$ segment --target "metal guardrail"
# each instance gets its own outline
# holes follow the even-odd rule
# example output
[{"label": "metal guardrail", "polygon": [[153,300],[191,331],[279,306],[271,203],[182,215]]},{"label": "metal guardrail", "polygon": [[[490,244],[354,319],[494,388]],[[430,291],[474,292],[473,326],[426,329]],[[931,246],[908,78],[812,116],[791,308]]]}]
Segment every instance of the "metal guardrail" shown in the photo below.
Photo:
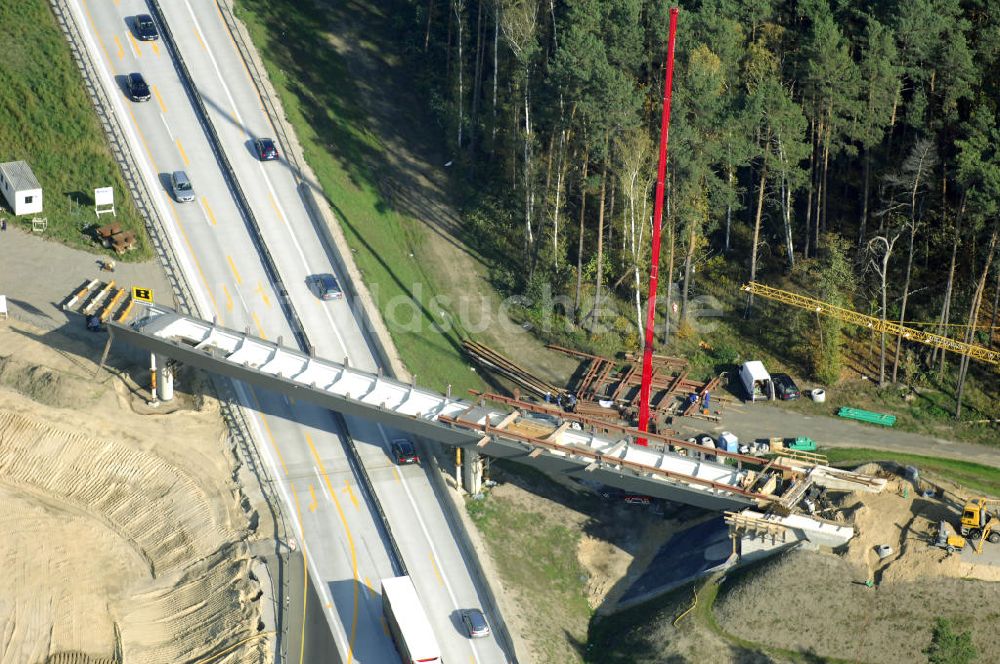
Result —
[{"label": "metal guardrail", "polygon": [[408,379],[396,371],[392,356],[382,339],[389,336],[385,328],[381,334],[375,320],[364,303],[353,275],[361,276],[357,269],[349,269],[348,261],[338,249],[338,243],[325,218],[315,191],[316,186],[306,178],[305,166],[301,163],[285,128],[286,122],[279,111],[265,82],[266,76],[259,68],[231,7],[231,0],[215,0],[217,7],[242,58],[250,78],[258,93],[269,121],[285,150],[284,154],[302,199],[312,222],[324,244],[327,255],[345,278],[342,282],[352,303],[352,311],[384,371],[389,375],[401,379]]},{"label": "metal guardrail", "polygon": [[[101,84],[93,61],[65,0],[49,0],[52,11],[66,37],[73,57],[81,71],[83,84],[89,94],[113,155],[119,165],[124,179],[135,204],[145,222],[149,238],[171,286],[178,311],[193,314],[197,312],[192,291],[179,267],[180,263],[168,238],[167,232],[133,155],[111,101]],[[273,483],[266,466],[260,460],[242,409],[237,401],[230,381],[215,381],[220,395],[220,410],[242,459],[257,478],[263,495],[274,520],[277,539],[288,542],[288,530]],[[272,607],[277,621],[283,622],[283,605],[280,599],[287,595],[288,575],[285,571],[285,560],[279,555],[277,561],[280,588],[275,588],[272,578]],[[279,656],[283,662],[287,654],[287,643],[278,631]]]},{"label": "metal guardrail", "polygon": [[[226,3],[217,1],[217,5],[238,50],[247,67],[250,78],[256,88],[270,122],[278,136],[280,143],[285,146],[285,157],[292,167],[293,175],[300,189],[307,186],[302,175],[302,168],[295,155],[281,119],[273,100],[262,82],[262,77],[251,54],[238,29],[232,12]],[[330,410],[336,420],[339,430],[343,437],[349,460],[362,484],[362,489],[369,499],[369,504],[373,507],[390,547],[394,566],[402,574],[407,574],[407,568],[382,505],[375,492],[370,478],[357,450],[356,445],[342,414]],[[315,211],[309,210],[315,224]],[[306,352],[313,355],[311,347]],[[335,252],[327,251],[331,256]],[[388,364],[384,360],[381,364]]]},{"label": "metal guardrail", "polygon": [[262,263],[269,279],[274,284],[280,305],[302,350],[311,355],[315,352],[307,336],[300,319],[291,302],[288,292],[280,275],[275,261],[263,239],[262,232],[233,168],[222,146],[221,141],[209,115],[203,99],[179,50],[160,6],[158,0],[148,0],[149,6],[161,28],[162,40],[170,52],[177,66],[182,82],[188,90],[195,106],[195,110],[206,133],[213,151],[244,218],[251,231],[251,237],[262,259]]},{"label": "metal guardrail", "polygon": [[[310,356],[314,355],[314,348],[309,341],[303,326],[289,299],[275,262],[268,249],[252,210],[225,152],[200,94],[173,37],[158,0],[149,0],[149,5],[162,29],[162,39],[175,59],[183,81],[195,103],[196,110],[209,138],[210,143],[252,232],[255,244],[259,250],[269,277],[278,289],[283,310],[288,318],[301,349]],[[342,415],[331,410],[337,423],[350,460],[369,500],[369,504],[373,506],[389,543],[396,567],[405,575],[406,567],[388,521]],[[282,135],[285,146],[289,145],[282,129]],[[272,111],[274,103],[269,101]]]},{"label": "metal guardrail", "polygon": [[[214,381],[220,396],[220,409],[240,453],[251,472],[257,479],[275,525],[276,536],[280,545],[289,541],[289,531],[275,486],[266,465],[262,461],[253,440],[245,414],[236,397],[233,382],[218,376]],[[275,627],[279,661],[284,662],[287,658],[288,646],[285,638],[286,622],[281,599],[288,596],[289,577],[286,567],[286,556],[279,554],[276,558],[279,585],[277,593],[273,577],[271,580],[272,602],[276,623]]]},{"label": "metal guardrail", "polygon": [[100,83],[97,71],[65,0],[49,0],[53,13],[67,38],[73,57],[81,71],[83,83],[91,99],[108,141],[112,154],[121,167],[122,174],[136,207],[145,221],[149,238],[169,281],[178,309],[188,313],[196,313],[192,292],[178,267],[180,263],[167,237],[165,226],[152,200],[144,179],[125,138],[125,134],[106,92]]},{"label": "metal guardrail", "polygon": [[369,500],[369,504],[374,507],[390,547],[395,570],[401,575],[408,575],[407,568],[380,501],[375,494],[371,480],[357,450],[356,445],[350,433],[343,415],[335,411],[330,411],[336,421],[349,454],[349,460],[358,476],[362,478],[362,489]]},{"label": "metal guardrail", "polygon": [[[449,490],[444,481],[437,456],[429,455],[431,465],[432,487],[438,499],[439,503],[443,505],[446,518],[452,531],[459,534],[456,541],[473,574],[478,578],[485,600],[486,610],[492,617],[491,625],[498,641],[508,658],[509,664],[519,664],[513,638],[493,588],[488,580],[481,560],[459,512],[465,505],[459,505],[447,494]],[[462,502],[462,496],[458,495],[457,500]]]}]

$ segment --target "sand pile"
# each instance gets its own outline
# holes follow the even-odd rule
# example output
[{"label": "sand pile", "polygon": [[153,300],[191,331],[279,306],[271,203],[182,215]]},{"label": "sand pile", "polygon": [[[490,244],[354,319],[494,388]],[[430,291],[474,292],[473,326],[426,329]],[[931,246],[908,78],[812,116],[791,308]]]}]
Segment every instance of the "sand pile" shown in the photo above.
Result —
[{"label": "sand pile", "polygon": [[[136,415],[129,406],[129,388],[106,374],[93,381],[93,364],[77,355],[58,353],[9,328],[0,328],[0,347],[15,351],[0,364],[0,384],[10,385],[12,375],[17,391],[0,386],[0,531],[0,663],[104,664],[114,661],[154,664],[199,660],[257,634],[260,589],[249,573],[247,518],[242,511],[217,405],[209,399],[201,412],[182,411],[167,415]],[[264,639],[237,648],[213,662],[266,662],[271,645]],[[81,410],[45,406],[84,404]]]}]

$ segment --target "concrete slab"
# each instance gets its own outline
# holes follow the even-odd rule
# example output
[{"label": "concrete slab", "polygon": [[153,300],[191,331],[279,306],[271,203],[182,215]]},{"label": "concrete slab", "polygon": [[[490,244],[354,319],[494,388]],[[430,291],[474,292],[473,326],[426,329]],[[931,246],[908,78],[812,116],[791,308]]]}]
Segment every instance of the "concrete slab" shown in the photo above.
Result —
[{"label": "concrete slab", "polygon": [[137,286],[153,289],[155,301],[171,307],[176,306],[165,273],[155,260],[141,263],[124,263],[117,260],[115,272],[103,272],[99,269],[103,256],[71,248],[9,225],[6,231],[0,231],[0,294],[7,295],[9,315],[46,330],[66,327],[71,322],[70,329],[78,325],[82,335],[87,335],[82,318],[71,317],[59,309],[60,303],[87,280],[97,278],[107,281],[113,278],[118,285],[129,288]]}]

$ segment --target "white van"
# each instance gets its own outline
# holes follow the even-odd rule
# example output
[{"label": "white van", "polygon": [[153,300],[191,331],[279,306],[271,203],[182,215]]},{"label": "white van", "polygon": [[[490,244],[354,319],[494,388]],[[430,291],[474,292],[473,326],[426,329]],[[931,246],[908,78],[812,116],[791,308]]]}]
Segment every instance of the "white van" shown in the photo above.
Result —
[{"label": "white van", "polygon": [[770,375],[760,361],[748,361],[742,365],[739,374],[741,383],[747,395],[747,399],[752,402],[758,400],[773,400],[775,396],[774,385]]}]

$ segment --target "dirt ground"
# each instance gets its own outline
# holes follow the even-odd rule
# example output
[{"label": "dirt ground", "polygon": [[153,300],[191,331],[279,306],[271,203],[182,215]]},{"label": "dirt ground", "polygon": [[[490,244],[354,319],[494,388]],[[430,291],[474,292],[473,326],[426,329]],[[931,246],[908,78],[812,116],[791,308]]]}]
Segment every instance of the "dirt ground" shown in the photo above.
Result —
[{"label": "dirt ground", "polygon": [[[0,505],[0,639],[0,664],[140,662],[150,664],[200,661],[258,633],[261,590],[249,573],[248,518],[241,508],[242,493],[233,481],[234,463],[215,399],[204,398],[172,412],[148,414],[143,395],[127,374],[115,369],[94,376],[99,349],[56,333],[46,333],[13,319],[0,326]],[[230,663],[271,661],[267,635],[210,661]]]},{"label": "dirt ground", "polygon": [[[922,661],[921,651],[929,642],[935,617],[952,618],[959,629],[970,629],[980,654],[999,651],[1000,635],[992,626],[992,619],[968,620],[972,617],[1000,616],[1000,568],[969,556],[950,555],[931,545],[940,520],[956,521],[967,495],[944,491],[943,498],[918,496],[905,482],[872,464],[860,470],[889,477],[888,489],[879,495],[851,494],[839,500],[845,515],[852,520],[857,533],[842,554],[801,550],[779,556],[744,574],[734,574],[734,581],[722,590],[714,609],[719,624],[731,635],[776,647],[854,661],[887,663]],[[894,553],[881,561],[874,548],[883,543],[893,547]]]},{"label": "dirt ground", "polygon": [[527,646],[525,661],[558,664],[581,661],[591,616],[612,604],[645,569],[652,557],[678,525],[644,507],[606,501],[574,484],[562,485],[527,474],[494,469],[490,475],[500,483],[491,489],[486,499],[493,509],[486,525],[480,527],[500,576],[499,585],[516,611],[505,612],[505,620]]}]

